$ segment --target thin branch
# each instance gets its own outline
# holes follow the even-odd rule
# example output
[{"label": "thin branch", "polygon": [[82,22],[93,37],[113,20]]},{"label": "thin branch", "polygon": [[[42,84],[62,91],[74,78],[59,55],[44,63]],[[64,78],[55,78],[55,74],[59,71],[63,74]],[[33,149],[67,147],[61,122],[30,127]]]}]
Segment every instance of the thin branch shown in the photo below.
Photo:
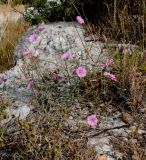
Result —
[{"label": "thin branch", "polygon": [[85,137],[89,138],[100,135],[101,134],[105,133],[111,130],[123,128],[127,128],[131,125],[128,124],[124,125],[123,125],[110,128],[102,129],[100,132],[99,129],[95,130],[95,133],[93,134],[89,134],[94,131],[90,129],[89,129],[85,131],[84,129],[82,133],[82,131],[75,131],[73,132],[69,130],[63,129],[63,132],[68,135],[80,138],[85,136]]},{"label": "thin branch", "polygon": [[94,134],[87,136],[88,137],[92,137],[97,136],[108,131],[116,129],[125,128],[126,128],[130,126],[131,125],[127,124],[125,125],[119,126],[111,128],[104,129],[98,132],[97,132]]}]

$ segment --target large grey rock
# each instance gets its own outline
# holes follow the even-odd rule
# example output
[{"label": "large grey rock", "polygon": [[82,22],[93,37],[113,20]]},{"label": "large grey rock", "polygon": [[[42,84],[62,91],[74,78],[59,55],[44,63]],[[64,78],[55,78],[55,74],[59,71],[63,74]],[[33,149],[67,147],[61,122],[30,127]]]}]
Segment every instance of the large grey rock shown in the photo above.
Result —
[{"label": "large grey rock", "polygon": [[[90,69],[93,69],[94,65],[101,61],[104,56],[100,54],[101,52],[102,45],[100,42],[96,42],[90,41],[86,42],[84,34],[85,32],[81,25],[78,24],[74,22],[61,22],[57,23],[51,23],[47,25],[42,24],[41,26],[33,27],[29,29],[27,33],[23,36],[16,48],[15,52],[15,56],[14,58],[17,64],[21,61],[18,60],[23,57],[22,55],[24,51],[25,50],[29,50],[32,54],[32,55],[36,57],[37,61],[39,64],[40,68],[42,68],[44,73],[45,70],[50,71],[54,70],[59,69],[63,71],[64,65],[64,61],[61,60],[61,56],[62,54],[67,52],[72,54],[75,55],[74,61],[70,61],[70,63],[68,63],[68,68],[74,67],[78,64],[79,65],[86,66]],[[31,43],[27,40],[31,34],[37,34],[38,38],[35,42]],[[25,60],[26,64],[27,64],[31,63],[28,57],[26,57]],[[40,31],[39,32],[39,28],[43,28],[45,30]],[[74,62],[77,61],[77,63]]]},{"label": "large grey rock", "polygon": [[[15,50],[14,59],[16,63],[16,66],[5,73],[0,75],[0,77],[6,77],[7,81],[0,85],[0,91],[4,95],[11,99],[18,104],[27,104],[28,106],[31,102],[33,96],[33,92],[27,88],[27,83],[33,78],[37,80],[39,78],[44,74],[49,75],[49,73],[57,70],[61,75],[65,76],[69,74],[70,78],[74,75],[74,70],[79,66],[84,66],[92,71],[98,69],[100,62],[105,59],[106,55],[102,52],[103,44],[98,41],[94,41],[90,40],[90,37],[85,37],[85,31],[82,26],[75,22],[57,22],[59,23],[42,24],[39,26],[34,26],[29,29],[21,39],[17,46]],[[74,60],[69,60],[67,61],[61,60],[61,55],[67,52],[75,55]],[[29,37],[33,34],[38,35],[38,39],[32,43],[29,42]],[[23,52],[26,50],[30,51],[33,55],[31,57],[27,56],[23,56]]]},{"label": "large grey rock", "polygon": [[[97,61],[101,61],[101,57],[99,60],[102,44],[97,42],[90,41],[86,42],[84,34],[85,32],[82,26],[74,22],[60,22],[58,23],[42,24],[39,26],[34,26],[29,29],[28,30],[21,39],[17,46],[15,50],[14,57],[15,63],[16,61],[16,66],[3,74],[0,75],[0,77],[6,77],[7,81],[0,85],[0,92],[5,96],[9,98],[15,102],[15,108],[25,108],[21,105],[24,104],[27,106],[30,106],[33,95],[34,95],[33,90],[27,88],[27,84],[32,78],[36,79],[41,77],[40,74],[50,75],[48,74],[58,69],[62,75],[70,74],[71,77],[75,68],[79,66],[85,66],[90,69],[94,68]],[[61,60],[61,55],[66,52],[74,54],[75,56],[74,60],[69,60],[66,64],[64,60]],[[34,43],[30,43],[28,39],[33,34],[37,34],[38,38]],[[23,53],[26,49],[32,53],[32,57],[27,56],[23,56]],[[17,114],[15,115],[23,118],[27,116],[19,115],[17,110],[12,112]],[[66,66],[68,69],[68,74],[66,71]],[[23,114],[24,112],[19,111],[20,114]],[[39,74],[37,74],[39,69]],[[37,61],[37,66],[36,64]]]}]

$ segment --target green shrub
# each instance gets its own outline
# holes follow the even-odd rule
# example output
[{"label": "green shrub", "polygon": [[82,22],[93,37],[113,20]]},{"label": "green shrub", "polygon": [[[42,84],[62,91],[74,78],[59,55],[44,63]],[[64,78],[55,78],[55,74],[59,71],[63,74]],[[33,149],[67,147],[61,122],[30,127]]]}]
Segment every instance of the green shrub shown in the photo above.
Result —
[{"label": "green shrub", "polygon": [[80,13],[80,14],[85,16],[90,20],[97,19],[97,20],[107,16],[110,16],[114,14],[119,10],[124,11],[123,9],[126,8],[128,9],[128,13],[132,15],[132,14],[136,15],[138,14],[142,14],[143,10],[143,1],[139,0],[141,1],[136,0],[134,4],[132,0],[125,1],[127,0],[122,1],[112,0],[83,0],[85,1],[79,0],[63,0],[53,1],[53,0],[48,2],[47,0],[31,0],[29,1],[25,0],[25,3],[28,3],[30,7],[34,7],[34,11],[32,11],[31,16],[26,16],[27,20],[34,19],[39,19],[39,21],[35,23],[38,23],[40,20],[40,18],[35,17],[37,16],[32,16],[37,14],[35,13],[38,12],[39,16],[41,19],[41,21],[49,21],[66,20],[70,20],[74,19],[76,15]]},{"label": "green shrub", "polygon": [[27,20],[32,23],[32,24],[41,22],[42,21],[59,21],[66,20],[68,21],[75,20],[76,15],[80,14],[83,16],[88,18],[89,20],[94,19],[94,20],[98,17],[105,14],[106,10],[103,0],[83,0],[85,1],[77,0],[61,0],[59,4],[55,1],[46,2],[48,1],[46,0],[30,0],[29,3],[29,7],[34,7],[34,9],[29,15],[27,11],[27,13],[25,17],[26,19]]},{"label": "green shrub", "polygon": [[47,0],[31,0],[29,3],[29,7],[34,7],[34,10],[29,9],[31,8],[26,8],[25,19],[32,24],[36,24],[42,22],[42,21],[46,22],[51,21],[61,21],[65,19],[66,20],[71,20],[71,17],[76,14],[76,12],[74,8],[72,3],[76,3],[77,0],[70,0],[62,2],[60,3],[62,4],[57,4],[57,2],[47,2]]},{"label": "green shrub", "polygon": [[[52,0],[52,1],[47,2],[47,0],[30,0],[26,8],[25,19],[32,24],[37,24],[41,22],[45,22],[64,21],[70,21],[75,20],[77,15],[82,15],[85,20],[93,23],[100,28],[101,28],[101,32],[106,32],[108,36],[114,38],[114,39],[119,41],[119,40],[128,42],[137,43],[137,44],[141,42],[143,43],[144,37],[143,38],[144,26],[144,18],[145,4],[146,3],[141,0],[135,0],[133,3],[133,0],[125,0],[121,1],[115,0],[83,0],[85,1],[79,0],[60,0],[61,3],[57,3],[57,2]],[[31,10],[29,9],[28,11],[27,7],[33,7],[35,8]]]}]

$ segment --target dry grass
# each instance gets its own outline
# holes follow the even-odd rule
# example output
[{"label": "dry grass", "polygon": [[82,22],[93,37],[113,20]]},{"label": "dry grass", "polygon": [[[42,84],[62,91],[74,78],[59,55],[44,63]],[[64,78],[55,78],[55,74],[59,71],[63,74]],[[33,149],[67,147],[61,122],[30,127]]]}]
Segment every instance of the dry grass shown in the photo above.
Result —
[{"label": "dry grass", "polygon": [[103,20],[98,22],[98,23],[103,33],[104,33],[109,37],[112,39],[122,43],[131,43],[141,45],[145,45],[146,48],[146,42],[145,38],[146,32],[146,11],[145,13],[146,8],[146,4],[145,2],[141,0],[137,0],[133,2],[133,0],[125,0],[121,1],[115,0],[113,1],[106,1],[105,5],[108,11],[106,12],[109,12],[104,15],[106,16],[100,17]]},{"label": "dry grass", "polygon": [[[13,66],[13,55],[15,47],[17,44],[23,33],[27,30],[28,26],[28,25],[23,23],[17,22],[21,15],[20,13],[14,11],[12,7],[8,5],[0,5],[0,72],[4,71],[4,70],[8,69]],[[24,10],[24,6],[22,5],[19,5],[15,6],[16,10],[20,11],[20,12]]]},{"label": "dry grass", "polygon": [[5,29],[4,34],[1,38],[0,41],[0,72],[1,72],[12,67],[13,65],[13,58],[14,50],[18,42],[21,37],[25,32],[27,30],[28,26],[27,24],[21,24],[17,22],[9,21],[8,20],[5,24],[5,28],[3,29]]},{"label": "dry grass", "polygon": [[[0,6],[0,12],[6,14],[10,12],[16,13],[13,11],[13,10],[12,6],[5,4],[1,5]],[[15,8],[16,9],[21,12],[22,11],[24,10],[24,5],[16,5]],[[17,12],[16,14],[18,14]]]},{"label": "dry grass", "polygon": [[[1,18],[0,25],[1,25],[7,21],[15,21],[15,22],[23,15],[19,14],[24,11],[25,7],[24,5],[18,5],[14,7],[14,8],[9,5],[7,5],[3,4],[5,5],[0,5],[0,20]],[[19,12],[16,12],[17,11]]]},{"label": "dry grass", "polygon": [[[140,42],[138,49],[133,50],[132,55],[126,52],[124,48],[120,49],[116,51],[109,47],[110,56],[113,56],[114,64],[110,67],[109,71],[117,76],[118,81],[115,82],[103,76],[103,73],[107,70],[104,69],[94,75],[90,72],[86,78],[79,80],[71,86],[66,87],[62,92],[59,88],[62,84],[67,84],[67,78],[62,82],[52,80],[50,74],[46,73],[42,79],[36,80],[34,85],[35,89],[35,98],[34,102],[37,104],[31,115],[24,121],[15,118],[0,130],[0,156],[4,159],[40,159],[57,160],[61,159],[70,160],[85,160],[96,159],[95,151],[87,145],[87,138],[83,131],[88,127],[78,125],[76,129],[72,129],[68,124],[69,117],[73,115],[77,121],[82,115],[85,120],[87,115],[83,116],[83,109],[88,107],[88,113],[86,114],[95,113],[102,114],[105,110],[104,106],[100,107],[100,104],[110,104],[117,107],[121,113],[123,112],[133,116],[136,124],[135,126],[141,124],[145,130],[146,126],[145,122],[146,117],[142,117],[146,114],[140,112],[141,109],[145,109],[145,103],[144,99],[146,90],[146,85],[145,64],[143,55],[144,47],[144,40],[143,36],[139,36],[136,40]],[[8,68],[12,66],[13,51],[18,40],[25,31],[27,26],[12,22],[8,22],[6,29],[5,37],[2,38],[0,48],[0,59],[1,67]],[[138,144],[133,144],[132,140],[128,140],[120,137],[115,137],[111,143],[113,143],[113,148],[118,151],[124,153],[124,159],[131,160],[132,155],[136,157],[134,160],[145,160],[145,155],[143,154],[145,147],[145,135],[138,136],[136,134],[132,135],[128,135],[129,137],[137,140]],[[142,28],[143,32],[136,31],[135,25],[127,13],[124,14],[117,10],[115,10],[114,14],[118,13],[118,17],[114,16],[114,22],[117,23],[116,17],[117,17],[119,23],[118,27],[118,31],[121,35],[122,42],[126,42],[130,40],[130,34],[128,34],[127,27],[133,27],[132,30],[136,33],[144,35],[145,34],[144,27]],[[108,20],[107,23],[110,23],[111,28],[106,28],[109,24],[103,29],[109,29],[110,35],[114,37],[116,36],[113,24],[113,21]],[[96,79],[96,85],[92,85],[91,80]],[[2,102],[1,107],[5,106],[6,102]],[[78,132],[82,132],[81,137],[78,137]],[[132,38],[136,37],[137,34],[133,34]],[[144,22],[140,21],[139,27]],[[124,145],[118,145],[120,141]],[[10,130],[10,126],[14,126]]]},{"label": "dry grass", "polygon": [[92,160],[96,158],[95,150],[87,145],[87,140],[85,136],[82,136],[82,138],[74,137],[70,134],[65,132],[65,130],[70,130],[70,128],[67,124],[68,112],[68,106],[60,106],[57,108],[52,108],[52,111],[46,112],[44,108],[36,109],[30,117],[28,117],[26,121],[19,120],[18,118],[15,118],[10,122],[5,125],[5,127],[0,128],[0,156],[2,160],[7,159],[19,159],[17,160],[23,159],[30,160],[28,159],[37,160],[66,160]]}]

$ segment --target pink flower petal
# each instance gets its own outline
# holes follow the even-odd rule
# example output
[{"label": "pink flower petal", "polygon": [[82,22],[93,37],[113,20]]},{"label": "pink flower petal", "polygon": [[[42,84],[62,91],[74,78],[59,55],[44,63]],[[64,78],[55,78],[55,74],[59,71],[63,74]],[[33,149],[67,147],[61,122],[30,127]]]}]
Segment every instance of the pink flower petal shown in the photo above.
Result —
[{"label": "pink flower petal", "polygon": [[28,39],[30,43],[32,43],[38,39],[38,35],[37,34],[34,34],[30,35],[30,37]]},{"label": "pink flower petal", "polygon": [[113,81],[117,81],[117,79],[115,75],[110,73],[111,72],[104,72],[104,74],[103,75],[108,78],[112,79]]},{"label": "pink flower petal", "polygon": [[108,59],[105,61],[106,62],[100,65],[104,68],[107,68],[108,67],[114,63],[113,60],[114,59]]},{"label": "pink flower petal", "polygon": [[1,77],[0,78],[0,85],[7,81],[9,79],[7,77],[3,76]]},{"label": "pink flower petal", "polygon": [[27,89],[32,89],[34,84],[34,81],[32,80],[28,82],[27,85]]},{"label": "pink flower petal", "polygon": [[62,60],[72,59],[76,56],[70,53],[65,53],[61,56],[61,60]]},{"label": "pink flower petal", "polygon": [[81,16],[77,16],[76,19],[77,20],[79,24],[84,24],[85,23],[83,18]]},{"label": "pink flower petal", "polygon": [[1,77],[0,80],[0,86],[3,82],[2,78]]},{"label": "pink flower petal", "polygon": [[86,67],[78,67],[75,72],[76,72],[77,76],[81,78],[85,77],[87,73],[86,69],[84,68]]},{"label": "pink flower petal", "polygon": [[25,56],[32,56],[32,53],[28,50],[27,50],[22,53],[24,57]]},{"label": "pink flower petal", "polygon": [[45,30],[46,29],[42,26],[39,26],[38,29],[39,32],[41,32]]},{"label": "pink flower petal", "polygon": [[97,124],[99,121],[96,116],[97,115],[91,115],[87,117],[87,121],[88,125],[94,128],[95,128]]}]

